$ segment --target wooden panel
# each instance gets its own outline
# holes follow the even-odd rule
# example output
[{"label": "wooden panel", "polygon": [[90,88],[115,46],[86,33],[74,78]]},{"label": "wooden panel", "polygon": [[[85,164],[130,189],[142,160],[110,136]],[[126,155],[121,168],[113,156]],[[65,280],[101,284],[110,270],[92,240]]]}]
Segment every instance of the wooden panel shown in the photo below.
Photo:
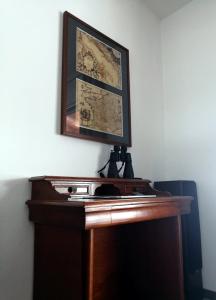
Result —
[{"label": "wooden panel", "polygon": [[115,226],[115,229],[111,228],[107,228],[94,230],[94,257],[93,284],[93,295],[92,300],[119,300],[124,299],[122,296],[123,287],[122,284],[122,276],[121,259],[121,249],[120,228]]},{"label": "wooden panel", "polygon": [[122,199],[108,200],[102,199],[98,199],[94,201],[33,201],[31,200],[26,202],[30,208],[30,219],[36,223],[47,224],[61,224],[87,229],[123,224],[150,220],[168,217],[190,212],[190,204],[192,197],[154,197],[152,198],[128,199],[129,200]]},{"label": "wooden panel", "polygon": [[85,262],[86,266],[83,267],[87,269],[86,276],[86,299],[89,300],[94,300],[93,296],[94,282],[94,239],[94,230],[92,229],[90,230],[88,230],[85,235],[86,236],[85,241],[86,242],[85,245],[86,245],[85,250],[85,257],[86,261]]},{"label": "wooden panel", "polygon": [[184,300],[182,292],[183,288],[182,268],[181,261],[182,257],[179,231],[179,219],[175,217],[161,220],[113,227],[94,230],[94,257],[93,262],[94,268],[93,275],[92,297],[87,300],[129,300],[134,299],[139,300]]},{"label": "wooden panel", "polygon": [[35,250],[34,273],[34,300],[83,300],[83,288],[82,265],[82,237],[80,232],[71,228],[59,227],[54,227],[42,225],[35,225]]},{"label": "wooden panel", "polygon": [[136,223],[134,222],[146,221],[174,216],[184,213],[189,213],[190,209],[190,203],[191,197],[185,197],[181,199],[177,197],[169,197],[165,198],[161,198],[159,201],[157,198],[151,198],[143,200],[137,200],[125,202],[122,205],[120,200],[116,203],[110,202],[106,207],[106,203],[103,204],[99,201],[99,205],[95,204],[86,208],[86,229],[103,227],[108,226],[112,226],[121,224]]},{"label": "wooden panel", "polygon": [[83,183],[89,186],[89,193],[93,193],[95,187],[102,183],[112,183],[126,192],[139,188],[147,194],[158,193],[149,186],[149,181],[133,180],[89,178],[49,177],[32,178],[32,199],[27,202],[30,214],[30,220],[35,222],[35,250],[34,273],[34,300],[180,300],[184,300],[183,292],[180,214],[190,213],[190,203],[193,197],[159,197],[135,199],[99,199],[95,201],[68,201],[67,188]]},{"label": "wooden panel", "polygon": [[179,218],[177,217],[163,219],[142,223],[133,224],[132,226],[126,225],[125,228],[125,244],[124,248],[129,250],[127,252],[127,268],[129,276],[128,285],[131,284],[131,288],[128,292],[133,299],[143,299],[142,296],[145,295],[146,299],[163,300],[184,300],[183,293],[182,261],[181,244],[179,228]]},{"label": "wooden panel", "polygon": [[72,226],[75,228],[84,228],[85,226],[84,210],[82,207],[58,205],[60,204],[56,203],[56,205],[43,203],[36,203],[29,201],[28,205],[31,207],[29,211],[29,216],[30,220],[31,220],[38,224],[47,224],[59,226]]},{"label": "wooden panel", "polygon": [[149,195],[160,195],[169,196],[170,194],[166,192],[161,192],[153,189],[150,185],[150,181],[142,179],[127,179],[119,178],[121,179],[107,178],[70,177],[48,176],[41,176],[39,177],[34,177],[29,179],[32,184],[32,193],[31,200],[66,200],[72,194],[77,194],[74,192],[79,185],[87,187],[87,193],[86,190],[83,194],[89,193],[90,195],[94,195],[95,189],[102,185],[113,185],[120,190],[122,195],[131,194],[136,191]]}]

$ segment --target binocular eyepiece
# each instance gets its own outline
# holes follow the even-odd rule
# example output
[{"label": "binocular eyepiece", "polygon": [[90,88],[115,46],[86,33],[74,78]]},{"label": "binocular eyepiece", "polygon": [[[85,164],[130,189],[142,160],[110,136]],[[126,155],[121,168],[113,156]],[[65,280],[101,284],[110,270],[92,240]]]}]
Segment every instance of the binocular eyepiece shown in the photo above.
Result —
[{"label": "binocular eyepiece", "polygon": [[[133,179],[134,178],[134,174],[132,164],[131,154],[127,152],[127,147],[125,146],[114,146],[113,150],[111,150],[110,157],[108,161],[102,169],[98,171],[101,177],[105,177],[103,173],[102,172],[106,167],[109,164],[107,175],[108,178],[120,178],[120,173],[123,167],[124,167],[123,178]],[[122,164],[120,168],[118,170],[117,163],[118,162],[122,162]]]}]

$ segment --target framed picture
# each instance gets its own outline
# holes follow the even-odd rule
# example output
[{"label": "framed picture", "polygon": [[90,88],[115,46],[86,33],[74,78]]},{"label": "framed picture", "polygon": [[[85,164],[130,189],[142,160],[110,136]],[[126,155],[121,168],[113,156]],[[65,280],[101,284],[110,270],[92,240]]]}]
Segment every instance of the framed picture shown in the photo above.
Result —
[{"label": "framed picture", "polygon": [[65,11],[64,16],[63,45],[63,60],[62,83],[62,105],[61,134],[110,144],[131,146],[130,98],[129,75],[129,51],[124,47],[114,41],[69,13]]}]

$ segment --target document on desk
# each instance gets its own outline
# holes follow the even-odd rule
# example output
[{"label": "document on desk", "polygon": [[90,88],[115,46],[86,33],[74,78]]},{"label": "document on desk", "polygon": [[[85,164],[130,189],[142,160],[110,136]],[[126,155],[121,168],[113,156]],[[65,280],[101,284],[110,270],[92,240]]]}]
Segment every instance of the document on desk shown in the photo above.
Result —
[{"label": "document on desk", "polygon": [[119,199],[123,199],[128,200],[126,199],[143,198],[153,198],[157,196],[155,195],[142,195],[138,194],[140,195],[124,195],[120,196],[106,195],[97,196],[93,195],[71,195],[69,199],[68,200],[70,201],[77,200],[81,201],[86,200],[86,201],[101,199],[103,200],[104,199],[114,200]]}]

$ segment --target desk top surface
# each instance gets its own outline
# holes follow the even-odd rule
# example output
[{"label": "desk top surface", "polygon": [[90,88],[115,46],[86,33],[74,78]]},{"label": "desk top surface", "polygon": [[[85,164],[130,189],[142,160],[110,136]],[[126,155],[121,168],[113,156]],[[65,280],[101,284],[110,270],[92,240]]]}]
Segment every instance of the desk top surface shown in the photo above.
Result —
[{"label": "desk top surface", "polygon": [[[57,176],[43,176],[29,179],[32,183],[32,191],[31,200],[26,201],[30,211],[30,219],[38,223],[62,223],[77,226],[85,229],[144,221],[182,215],[190,212],[190,206],[192,197],[172,196],[168,193],[161,193],[150,186],[150,180],[136,180],[104,178],[59,177]],[[110,188],[118,194],[110,195],[108,199],[102,195],[98,195],[96,191],[104,191],[104,187],[108,194]],[[135,197],[131,195],[143,193],[143,196]],[[97,195],[96,199],[93,195]]]}]

